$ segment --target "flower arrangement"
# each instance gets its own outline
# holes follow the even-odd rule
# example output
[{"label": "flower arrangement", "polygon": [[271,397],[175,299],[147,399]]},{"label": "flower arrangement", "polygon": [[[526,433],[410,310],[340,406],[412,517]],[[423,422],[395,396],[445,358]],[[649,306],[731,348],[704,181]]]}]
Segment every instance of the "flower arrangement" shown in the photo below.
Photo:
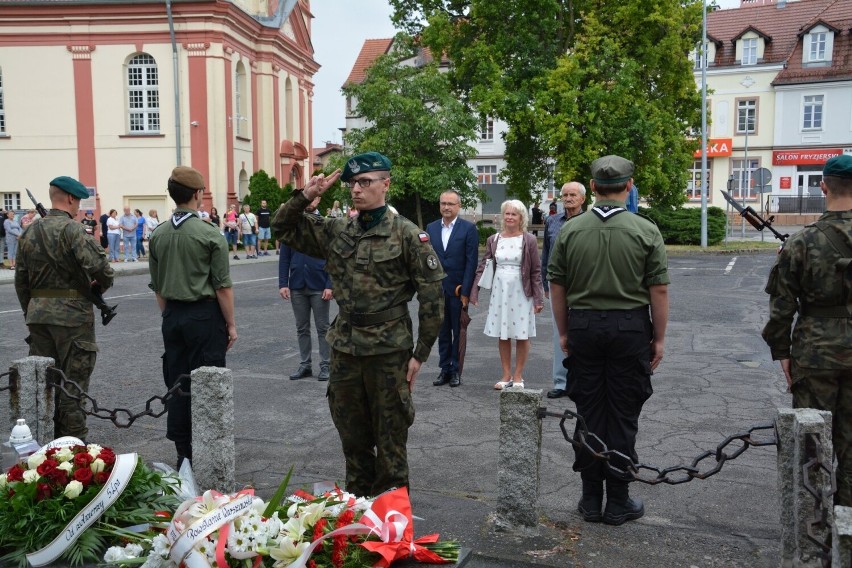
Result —
[{"label": "flower arrangement", "polygon": [[112,526],[128,526],[154,521],[159,510],[173,508],[178,502],[172,486],[177,480],[170,480],[153,471],[137,460],[135,454],[116,455],[112,449],[94,444],[83,445],[76,440],[70,445],[56,445],[56,441],[30,456],[26,463],[15,465],[0,475],[0,565],[25,567],[29,564],[37,566],[56,561],[62,561],[73,566],[100,560],[112,536]]},{"label": "flower arrangement", "polygon": [[168,524],[155,524],[147,534],[117,531],[126,544],[110,548],[103,559],[107,564],[138,565],[144,559],[143,568],[174,568],[182,564],[189,568],[263,567],[284,568],[359,568],[367,566],[387,567],[396,559],[413,557],[421,562],[448,563],[458,560],[459,546],[453,542],[439,543],[437,534],[414,540],[410,503],[406,488],[390,491],[371,501],[336,489],[318,497],[299,491],[283,501],[289,475],[269,503],[254,496],[250,489],[226,496],[213,491],[182,503]]}]

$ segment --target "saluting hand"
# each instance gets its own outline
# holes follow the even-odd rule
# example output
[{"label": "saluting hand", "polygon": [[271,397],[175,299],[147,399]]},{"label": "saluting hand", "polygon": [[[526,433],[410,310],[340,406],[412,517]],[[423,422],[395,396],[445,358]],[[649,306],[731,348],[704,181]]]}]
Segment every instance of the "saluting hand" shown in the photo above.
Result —
[{"label": "saluting hand", "polygon": [[311,177],[304,189],[303,194],[308,200],[312,201],[318,196],[324,194],[326,190],[338,180],[342,172],[339,168],[338,168],[327,177],[323,174]]}]

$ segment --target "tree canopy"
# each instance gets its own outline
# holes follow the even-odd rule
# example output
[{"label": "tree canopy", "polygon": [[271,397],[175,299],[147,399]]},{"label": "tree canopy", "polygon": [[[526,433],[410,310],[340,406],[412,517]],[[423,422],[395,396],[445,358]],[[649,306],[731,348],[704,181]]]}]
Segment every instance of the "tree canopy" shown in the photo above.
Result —
[{"label": "tree canopy", "polygon": [[395,23],[418,38],[435,53],[446,53],[452,63],[450,77],[458,95],[480,113],[504,119],[510,127],[505,139],[507,167],[503,175],[510,194],[530,202],[533,192],[547,180],[549,158],[556,161],[556,184],[571,179],[588,180],[590,161],[604,154],[618,153],[637,163],[636,180],[642,194],[656,204],[675,205],[683,202],[689,164],[697,143],[689,141],[689,134],[700,126],[700,101],[687,55],[700,40],[701,0],[524,0],[391,0]]},{"label": "tree canopy", "polygon": [[[441,72],[436,62],[420,66],[401,64],[405,56],[412,53],[410,45],[399,52],[379,57],[367,71],[363,83],[344,86],[344,93],[357,101],[357,113],[368,120],[368,126],[362,129],[354,129],[346,134],[346,140],[355,153],[377,151],[387,155],[393,163],[391,187],[388,198],[404,200],[413,196],[416,204],[416,222],[422,226],[423,222],[419,200],[438,201],[441,192],[452,189],[459,192],[465,205],[471,205],[482,196],[467,160],[476,154],[470,143],[475,138],[478,119],[455,94],[445,73]],[[396,44],[407,42],[399,35]]]}]

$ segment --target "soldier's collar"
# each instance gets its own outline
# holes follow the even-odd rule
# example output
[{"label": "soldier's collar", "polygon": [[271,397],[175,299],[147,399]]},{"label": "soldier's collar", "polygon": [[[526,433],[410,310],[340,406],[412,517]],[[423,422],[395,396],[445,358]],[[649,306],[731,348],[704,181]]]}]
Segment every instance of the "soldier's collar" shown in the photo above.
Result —
[{"label": "soldier's collar", "polygon": [[69,218],[73,219],[74,217],[68,212],[64,210],[51,208],[48,212],[49,217],[50,216],[58,216],[65,215]]}]

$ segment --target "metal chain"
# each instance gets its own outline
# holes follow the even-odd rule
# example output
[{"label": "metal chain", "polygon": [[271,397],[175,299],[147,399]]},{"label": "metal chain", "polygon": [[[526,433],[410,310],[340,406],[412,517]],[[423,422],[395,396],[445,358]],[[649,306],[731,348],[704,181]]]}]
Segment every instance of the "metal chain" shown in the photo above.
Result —
[{"label": "metal chain", "polygon": [[8,384],[5,386],[0,386],[0,392],[8,390],[12,393],[16,393],[17,389],[16,373],[12,370],[4,373],[0,373],[0,380],[4,377],[8,377]]},{"label": "metal chain", "polygon": [[[823,449],[819,435],[814,433],[805,433],[805,456],[807,460],[802,467],[802,485],[814,498],[814,513],[813,520],[807,522],[807,538],[821,550],[817,553],[823,562],[823,566],[831,566],[831,557],[832,551],[830,543],[832,529],[828,514],[830,510],[823,505],[836,493],[836,476],[833,469],[832,456],[828,463],[822,462]],[[815,488],[810,479],[817,477],[821,472],[828,476],[831,488],[826,491]],[[823,532],[828,531],[828,536],[821,540],[816,531]],[[833,502],[828,506],[833,508]]]},{"label": "metal chain", "polygon": [[[47,367],[47,374],[48,383],[52,384],[61,390],[67,397],[76,402],[78,406],[86,415],[111,421],[118,428],[128,428],[138,419],[145,416],[156,418],[163,416],[167,411],[167,402],[177,396],[190,396],[190,393],[180,389],[183,379],[189,379],[191,375],[180,375],[176,384],[163,395],[150,397],[145,403],[145,410],[135,414],[128,409],[124,408],[107,409],[101,408],[97,401],[81,389],[75,381],[67,378],[61,370],[53,367]],[[162,406],[162,410],[155,411],[151,405],[156,401]],[[68,387],[73,387],[70,393]]]},{"label": "metal chain", "polygon": [[[774,423],[755,425],[745,432],[728,437],[716,447],[715,451],[707,451],[698,456],[688,465],[684,464],[663,469],[648,465],[634,462],[632,458],[616,450],[610,450],[600,438],[588,430],[584,417],[568,409],[561,413],[549,412],[544,408],[539,408],[539,418],[550,417],[560,418],[560,428],[565,439],[576,448],[586,451],[595,459],[604,461],[610,470],[622,476],[632,477],[632,481],[637,481],[651,485],[663,483],[674,485],[688,482],[694,479],[705,479],[719,472],[726,461],[736,459],[750,447],[778,445],[777,434]],[[772,430],[772,438],[768,440],[756,439],[752,437],[755,432]],[[715,466],[702,472],[698,465],[711,457],[715,459]],[[574,434],[568,432],[566,422],[571,419],[578,421]],[[654,476],[641,475],[643,471],[654,472]],[[728,454],[729,445],[733,451]]]}]

